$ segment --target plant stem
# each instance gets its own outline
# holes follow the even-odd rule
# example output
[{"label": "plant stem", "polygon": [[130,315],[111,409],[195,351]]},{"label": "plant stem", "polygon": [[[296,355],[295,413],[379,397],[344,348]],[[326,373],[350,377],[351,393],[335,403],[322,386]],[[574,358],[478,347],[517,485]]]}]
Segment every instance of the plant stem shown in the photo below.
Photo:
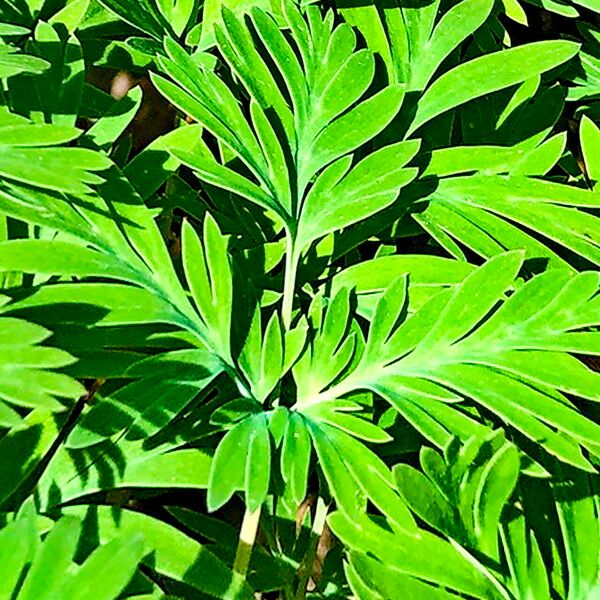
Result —
[{"label": "plant stem", "polygon": [[233,566],[233,570],[245,577],[248,570],[253,546],[256,538],[261,512],[261,506],[253,512],[246,509],[243,520],[239,536],[239,541]]},{"label": "plant stem", "polygon": [[[296,253],[293,234],[289,229],[286,233],[286,248],[284,282],[282,305],[282,319],[285,330],[289,330],[291,325],[298,261],[299,257]],[[261,507],[253,511],[246,510],[244,515],[234,562],[233,570],[243,576],[247,573],[261,515]]]},{"label": "plant stem", "polygon": [[291,325],[297,270],[299,258],[295,248],[293,233],[287,230],[286,235],[286,248],[285,265],[284,282],[282,306],[282,317],[284,328],[289,331]]},{"label": "plant stem", "polygon": [[319,541],[322,535],[326,520],[328,510],[328,506],[320,496],[318,496],[315,514],[312,526],[310,546],[305,555],[299,570],[300,572],[300,580],[296,594],[296,600],[304,600],[307,586],[312,574],[312,568]]}]

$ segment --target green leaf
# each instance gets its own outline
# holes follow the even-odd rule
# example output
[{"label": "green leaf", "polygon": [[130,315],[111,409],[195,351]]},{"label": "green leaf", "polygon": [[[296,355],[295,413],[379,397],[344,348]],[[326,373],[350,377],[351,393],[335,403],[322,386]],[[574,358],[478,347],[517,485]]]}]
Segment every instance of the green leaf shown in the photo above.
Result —
[{"label": "green leaf", "polygon": [[[0,177],[46,189],[84,194],[90,191],[89,184],[102,183],[102,179],[91,172],[105,170],[112,164],[106,157],[98,153],[79,148],[62,148],[46,147],[74,139],[79,134],[73,127],[19,124],[16,128],[10,128],[7,132],[7,142],[0,142]],[[25,127],[29,127],[32,136],[26,141],[28,135]],[[37,148],[39,144],[44,148]]]},{"label": "green leaf", "polygon": [[[491,176],[478,175],[453,177],[440,180],[436,190],[431,194],[429,206],[416,217],[420,224],[454,254],[450,246],[437,236],[438,227],[448,232],[452,237],[482,256],[487,258],[510,249],[526,249],[526,258],[541,259],[549,262],[551,267],[566,267],[569,263],[551,245],[555,243],[596,264],[600,264],[597,235],[597,217],[584,209],[598,206],[598,195],[594,192],[558,183],[522,176]],[[539,242],[540,235],[544,243]]]},{"label": "green leaf", "polygon": [[155,4],[147,0],[143,0],[139,2],[136,0],[99,0],[99,4],[104,7],[124,21],[143,31],[159,41],[163,39],[165,34],[170,30],[168,23],[157,9]]},{"label": "green leaf", "polygon": [[18,597],[24,600],[49,599],[56,593],[56,584],[69,568],[71,564],[80,528],[80,522],[74,517],[64,517],[54,526],[44,541],[41,549],[37,554],[31,565]]},{"label": "green leaf", "polygon": [[[416,533],[417,528],[409,510],[394,489],[392,476],[388,468],[379,457],[362,444],[347,434],[324,424],[319,424],[318,428],[310,428],[314,443],[317,448],[316,439],[317,435],[326,436],[329,442],[341,458],[345,466],[360,489],[369,500],[397,527],[406,532]],[[334,485],[328,476],[328,482],[330,486]],[[353,515],[353,508],[347,514]],[[321,463],[325,462],[322,457]],[[344,510],[343,505],[339,506]]]},{"label": "green leaf", "polygon": [[525,519],[522,514],[516,514],[503,527],[501,534],[510,569],[513,587],[522,597],[531,597],[550,598],[548,578],[538,543],[532,531],[527,529]]},{"label": "green leaf", "polygon": [[349,578],[350,585],[360,598],[381,600],[392,597],[401,591],[404,598],[418,599],[423,598],[430,600],[448,600],[455,597],[455,595],[416,579],[401,573],[394,569],[388,567],[383,563],[358,552],[350,552],[350,561],[346,567],[346,573]]},{"label": "green leaf", "polygon": [[[374,78],[374,62],[370,52],[356,49],[356,37],[344,23],[331,31],[333,43],[327,44],[328,24],[313,10],[304,17],[295,5],[287,3],[284,10],[286,20],[295,33],[290,40],[281,34],[272,16],[255,7],[251,15],[261,42],[254,38],[247,22],[224,10],[224,26],[217,34],[219,48],[231,70],[237,74],[250,99],[247,107],[251,128],[231,87],[208,70],[199,68],[182,49],[169,42],[165,46],[169,59],[161,61],[161,66],[178,85],[154,76],[155,84],[164,95],[204,126],[248,168],[249,172],[222,156],[220,165],[208,149],[194,156],[182,148],[173,148],[173,154],[196,171],[203,181],[240,196],[274,212],[286,227],[289,236],[294,238],[294,252],[299,255],[312,241],[363,219],[392,203],[401,188],[415,178],[416,170],[402,168],[417,152],[417,143],[391,145],[364,159],[342,180],[350,165],[348,155],[382,132],[398,113],[404,97],[404,87],[400,85],[386,86],[360,102]],[[378,186],[369,197],[365,191],[370,178],[378,180]],[[279,88],[279,76],[283,79],[292,105]],[[273,63],[265,62],[258,44],[263,44]],[[313,28],[314,39],[309,43],[301,32]],[[385,161],[397,161],[398,168],[389,171]],[[316,176],[318,183],[309,190],[309,184]]]},{"label": "green leaf", "polygon": [[350,297],[347,288],[341,288],[332,300],[324,313],[322,322],[315,338],[297,362],[293,369],[294,378],[297,388],[296,404],[300,407],[308,407],[317,402],[319,394],[329,386],[346,368],[354,355],[356,344],[355,336],[347,335],[348,331],[350,311]]},{"label": "green leaf", "polygon": [[112,277],[126,281],[130,281],[135,278],[135,272],[117,258],[75,243],[56,240],[29,240],[11,240],[4,242],[0,242],[0,269],[4,271],[15,271],[27,273],[36,273],[48,275],[70,275],[80,277]]},{"label": "green leaf", "polygon": [[[22,320],[9,317],[0,317],[0,326],[4,332],[0,336],[0,400],[12,405],[34,408],[43,408],[53,411],[61,412],[67,408],[58,398],[73,400],[85,394],[85,388],[70,377],[56,371],[76,361],[76,359],[65,351],[40,344],[51,335],[50,331]],[[0,423],[4,426],[16,426],[20,421],[19,416],[7,407],[2,414],[3,419]]]},{"label": "green leaf", "polygon": [[85,66],[81,44],[75,35],[71,35],[64,41],[56,28],[43,21],[39,21],[34,30],[34,38],[30,46],[31,52],[50,63],[50,68],[33,79],[27,74],[19,75],[10,79],[8,83],[8,91],[13,109],[37,122],[50,122],[60,125],[75,126],[80,106],[85,76]]},{"label": "green leaf", "polygon": [[204,7],[200,47],[205,48],[212,46],[215,42],[214,27],[221,22],[222,9],[225,7],[229,8],[239,14],[249,12],[251,8],[256,6],[267,9],[272,4],[266,0],[207,0]]},{"label": "green leaf", "polygon": [[[64,510],[68,514],[74,514],[88,521],[90,538],[85,547],[88,551],[94,548],[98,542],[105,544],[117,536],[123,540],[120,550],[127,546],[127,539],[135,547],[139,542],[138,535],[143,534],[145,554],[141,562],[153,572],[187,586],[186,592],[193,594],[204,593],[216,598],[227,600],[251,600],[254,593],[242,576],[233,572],[229,567],[206,547],[200,544],[173,526],[153,517],[130,510],[114,510],[110,507],[98,506],[70,506]],[[129,559],[124,558],[125,566],[130,564]]]},{"label": "green leaf", "polygon": [[247,509],[252,512],[257,510],[265,500],[269,489],[271,466],[271,448],[269,431],[266,417],[263,413],[247,419],[250,423],[251,431],[248,438],[244,483]]},{"label": "green leaf", "polygon": [[[223,506],[233,495],[236,491],[244,489],[246,477],[246,469],[248,449],[253,436],[253,430],[254,422],[252,418],[246,418],[239,423],[225,435],[218,445],[212,462],[208,485],[207,506],[211,512]],[[256,449],[261,452],[261,442],[258,440]]]},{"label": "green leaf", "polygon": [[[560,525],[565,543],[566,559],[569,581],[567,598],[571,599],[582,598],[586,596],[593,596],[598,588],[598,584],[600,536],[594,497],[585,474],[573,473],[571,477],[556,481],[553,488]],[[576,495],[572,493],[578,483],[580,490],[587,493]]]},{"label": "green leaf", "polygon": [[9,46],[0,44],[0,79],[8,78],[22,73],[39,74],[43,72],[51,66],[46,60],[30,55],[17,52],[17,49]]},{"label": "green leaf", "polygon": [[108,600],[114,598],[128,583],[144,553],[144,538],[140,533],[129,537],[121,537],[113,540],[95,550],[65,587],[65,596],[77,600]]},{"label": "green leaf", "polygon": [[[357,389],[369,389],[382,395],[433,442],[443,447],[448,441],[442,425],[461,437],[475,434],[476,426],[460,405],[438,405],[469,397],[562,460],[590,472],[593,468],[581,455],[579,443],[595,454],[598,429],[596,424],[567,403],[559,391],[571,389],[568,382],[579,367],[560,354],[543,354],[550,368],[540,368],[538,350],[565,349],[566,339],[573,339],[573,344],[593,344],[589,333],[566,333],[597,321],[597,315],[588,314],[585,307],[599,287],[597,275],[583,274],[565,286],[569,276],[566,271],[550,271],[529,281],[507,300],[505,294],[522,265],[522,252],[513,252],[498,256],[471,274],[451,291],[441,292],[407,320],[402,304],[396,308],[396,317],[387,316],[387,294],[382,295],[382,312],[373,320],[375,340],[379,340],[369,352],[371,335],[367,341],[367,349],[354,369],[332,387],[311,392],[311,403],[332,400]],[[578,392],[597,401],[598,375],[581,366],[582,383]],[[544,304],[529,301],[542,290],[549,295],[540,317],[531,319],[526,316],[535,314]],[[397,295],[401,279],[390,286],[390,296]],[[582,304],[582,310],[577,315],[564,308]],[[437,425],[423,417],[423,410],[437,420]],[[412,402],[417,399],[420,405],[418,418]],[[590,276],[589,287],[580,284]],[[515,325],[514,334],[506,334]],[[515,351],[505,355],[509,348]]]},{"label": "green leaf", "polygon": [[[14,520],[0,530],[0,591],[1,595],[8,598],[12,596],[25,566],[33,560],[40,544],[35,525],[35,511],[32,501],[28,501],[21,509]],[[15,544],[15,539],[20,542]]]},{"label": "green leaf", "polygon": [[309,422],[309,431],[319,464],[327,482],[329,490],[339,508],[347,515],[355,516],[364,512],[366,505],[366,498],[358,487],[355,479],[340,455],[338,448],[334,445],[325,431],[317,425]]},{"label": "green leaf", "polygon": [[291,495],[297,506],[303,501],[306,495],[308,474],[311,455],[311,441],[309,433],[304,421],[300,415],[292,412],[288,417],[281,452],[281,472],[285,483],[288,487]]},{"label": "green leaf", "polygon": [[215,410],[212,414],[210,420],[211,424],[219,426],[225,429],[229,428],[233,425],[251,415],[261,411],[261,406],[254,400],[245,398],[241,398],[226,403]]},{"label": "green leaf", "polygon": [[219,354],[226,360],[230,360],[230,340],[232,293],[231,269],[228,256],[226,239],[221,233],[217,224],[208,214],[204,222],[203,237],[202,243],[192,226],[188,222],[184,223],[182,238],[184,269],[197,307],[203,320],[211,331]]},{"label": "green leaf", "polygon": [[369,553],[387,568],[412,578],[448,588],[456,593],[464,593],[480,598],[497,598],[498,594],[488,579],[447,542],[426,531],[420,531],[418,537],[399,531],[391,532],[377,525],[365,515],[349,519],[339,511],[329,516],[329,522],[336,536],[343,540],[349,547],[364,554]]},{"label": "green leaf", "polygon": [[0,129],[2,135],[1,142],[2,145],[17,147],[52,146],[65,143],[75,140],[81,133],[79,130],[73,127],[44,124],[21,124],[17,125],[2,126]]},{"label": "green leaf", "polygon": [[172,27],[174,32],[177,36],[181,36],[187,25],[191,17],[196,4],[195,0],[157,0],[158,6],[164,18]]},{"label": "green leaf", "polygon": [[460,539],[462,532],[459,524],[454,506],[426,476],[412,467],[400,464],[395,466],[393,470],[396,484],[404,501],[424,521],[439,531],[456,539]]},{"label": "green leaf", "polygon": [[[464,63],[445,73],[430,86],[419,101],[417,112],[408,132],[409,135],[435,117],[472,99],[512,86],[551,69],[567,61],[578,52],[579,45],[568,41],[544,41],[529,44],[485,55]],[[490,77],[489,73],[495,73],[494,77]]]},{"label": "green leaf", "polygon": [[315,140],[309,160],[303,163],[300,168],[300,181],[305,182],[311,175],[336,159],[353,151],[374,137],[384,129],[398,113],[404,97],[404,86],[397,85],[388,87],[370,98],[364,101],[337,119],[323,130]]},{"label": "green leaf", "polygon": [[580,138],[581,146],[588,177],[592,185],[592,188],[595,188],[600,180],[600,154],[598,149],[600,146],[600,129],[585,114],[582,118],[580,126]]},{"label": "green leaf", "polygon": [[137,192],[145,199],[149,198],[177,169],[181,163],[171,152],[172,148],[186,148],[191,151],[195,150],[200,142],[201,126],[188,126],[178,128],[158,138],[147,146],[128,163],[124,169],[124,173]]},{"label": "green leaf", "polygon": [[127,375],[136,379],[104,397],[97,398],[94,404],[81,418],[71,433],[67,441],[68,448],[85,448],[121,432],[125,433],[128,439],[139,439],[152,436],[160,431],[191,402],[198,393],[210,385],[223,369],[222,362],[212,355],[201,349],[173,351],[141,360],[128,369]]},{"label": "green leaf", "polygon": [[[30,487],[36,480],[36,474],[44,457],[48,456],[51,452],[59,431],[59,425],[64,422],[64,417],[55,418],[52,412],[42,409],[35,409],[23,418],[19,414],[15,413],[16,424],[10,428],[3,437],[0,443],[0,449],[4,455],[11,458],[3,462],[0,471],[0,480],[1,484],[0,501],[4,508],[11,508],[23,501],[30,491]],[[3,426],[8,427],[8,423]]]},{"label": "green leaf", "polygon": [[506,444],[492,458],[486,466],[480,480],[475,497],[475,502],[473,507],[475,532],[480,540],[480,546],[483,551],[493,556],[497,554],[498,525],[503,508],[516,484],[519,474],[520,462],[518,452],[514,446]]},{"label": "green leaf", "polygon": [[29,29],[21,26],[3,22],[4,23],[0,23],[0,36],[6,37],[11,36],[18,36],[25,35],[30,33]]},{"label": "green leaf", "polygon": [[[90,448],[82,449],[68,449],[63,446],[53,458],[40,480],[37,487],[42,508],[48,510],[55,508],[57,503],[56,491],[60,490],[60,501],[69,501],[78,502],[87,496],[101,492],[109,487],[115,491],[115,496],[122,492],[126,495],[144,489],[167,490],[175,489],[192,490],[203,490],[207,488],[211,463],[211,456],[201,450],[175,447],[168,443],[153,449],[149,449],[143,445],[143,441],[130,441],[122,438],[115,443],[107,441]],[[85,464],[85,471],[80,470]]]},{"label": "green leaf", "polygon": [[77,30],[84,18],[88,9],[91,0],[68,0],[64,7],[50,18],[49,23],[53,25],[58,24],[64,25],[69,33],[73,33]]},{"label": "green leaf", "polygon": [[355,410],[362,410],[359,405],[352,406],[350,403],[343,402],[331,402],[320,404],[315,404],[303,410],[304,415],[320,422],[328,424],[364,441],[375,443],[385,443],[392,439],[388,434],[365,418],[357,417],[347,414],[347,411]]},{"label": "green leaf", "polygon": [[494,3],[489,0],[464,0],[448,10],[439,20],[423,48],[419,49],[422,53],[415,65],[411,65],[411,90],[420,90],[424,89],[444,59],[448,57],[453,50],[470,35],[476,31],[485,21],[491,12]]},{"label": "green leaf", "polygon": [[139,109],[142,101],[142,88],[136,87],[131,90],[121,99],[114,103],[107,113],[100,118],[96,122],[82,137],[82,144],[86,146],[95,147],[99,148],[103,150],[108,150],[131,123]]},{"label": "green leaf", "polygon": [[[419,142],[409,141],[388,146],[371,154],[360,162],[343,177],[332,179],[331,175],[342,162],[335,163],[321,174],[308,194],[303,207],[299,222],[297,238],[300,248],[305,248],[313,241],[327,234],[347,227],[372,215],[388,206],[395,201],[401,188],[414,179],[417,173],[416,169],[403,167],[417,153]],[[336,143],[341,143],[339,134]]]}]

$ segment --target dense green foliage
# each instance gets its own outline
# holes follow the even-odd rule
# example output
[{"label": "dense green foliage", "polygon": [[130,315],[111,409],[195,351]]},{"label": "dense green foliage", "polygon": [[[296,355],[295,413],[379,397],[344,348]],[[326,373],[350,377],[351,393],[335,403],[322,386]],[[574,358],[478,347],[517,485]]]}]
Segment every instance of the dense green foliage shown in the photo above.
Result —
[{"label": "dense green foliage", "polygon": [[283,598],[582,600],[600,598],[600,509],[597,471],[600,464],[600,377],[593,357],[600,354],[600,4],[597,0],[371,0],[298,4],[293,0],[0,0],[0,598],[27,600],[142,598]]}]

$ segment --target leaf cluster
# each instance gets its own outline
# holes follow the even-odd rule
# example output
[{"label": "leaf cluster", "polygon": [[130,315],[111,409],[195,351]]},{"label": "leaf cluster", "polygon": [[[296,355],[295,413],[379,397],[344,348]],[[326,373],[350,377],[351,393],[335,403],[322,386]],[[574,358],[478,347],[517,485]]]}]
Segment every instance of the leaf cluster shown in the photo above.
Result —
[{"label": "leaf cluster", "polygon": [[598,517],[600,301],[600,7],[592,0],[439,0],[345,3],[243,0],[0,0],[0,597],[13,599],[214,598],[220,599],[283,598],[586,600],[600,595],[600,521]]}]

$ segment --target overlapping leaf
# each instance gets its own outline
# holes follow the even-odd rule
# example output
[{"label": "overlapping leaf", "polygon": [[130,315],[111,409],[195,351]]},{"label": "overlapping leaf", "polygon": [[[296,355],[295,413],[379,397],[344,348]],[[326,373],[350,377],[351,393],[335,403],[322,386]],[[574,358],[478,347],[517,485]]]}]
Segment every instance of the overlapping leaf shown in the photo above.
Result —
[{"label": "overlapping leaf", "polygon": [[[416,171],[404,167],[418,150],[418,143],[412,141],[383,147],[353,165],[353,153],[383,130],[398,112],[403,98],[403,87],[396,85],[387,87],[363,100],[364,95],[373,81],[375,62],[369,50],[356,50],[356,36],[347,25],[332,26],[332,14],[323,19],[314,6],[307,9],[308,21],[292,3],[285,3],[286,23],[293,33],[292,41],[284,36],[271,16],[258,9],[252,11],[252,28],[260,40],[260,46],[255,42],[249,26],[226,9],[223,14],[224,26],[216,29],[218,47],[228,65],[241,81],[250,97],[250,121],[246,120],[234,92],[211,71],[198,65],[179,46],[166,43],[167,58],[160,65],[175,83],[156,75],[153,79],[160,91],[178,107],[201,124],[248,169],[245,173],[235,169],[225,154],[218,160],[208,148],[193,155],[183,149],[173,151],[176,156],[196,171],[202,180],[236,194],[274,212],[285,226],[296,259],[316,239],[360,221],[392,203],[401,188],[413,179]],[[284,83],[283,91],[278,82],[280,77]],[[268,56],[275,68],[269,68]]]},{"label": "overlapping leaf", "polygon": [[[315,596],[374,598],[587,598],[598,591],[598,512],[594,473],[600,457],[600,432],[595,417],[600,379],[586,364],[599,351],[598,273],[583,270],[598,264],[598,132],[595,109],[595,29],[579,23],[586,45],[561,73],[569,90],[553,74],[579,52],[577,44],[563,39],[514,46],[501,13],[524,21],[517,0],[335,5],[331,11],[309,3],[207,2],[202,9],[192,0],[0,1],[0,38],[20,46],[0,45],[0,76],[5,80],[0,119],[0,268],[4,289],[0,307],[0,417],[0,500],[3,510],[17,510],[32,494],[42,512],[66,514],[56,524],[33,514],[29,503],[0,530],[4,573],[0,596],[47,597],[204,597],[245,599],[261,592],[305,598],[309,579]],[[80,39],[88,62],[141,72],[152,63],[163,72],[152,79],[164,96],[189,118],[130,159],[125,132],[141,104],[140,88],[116,103],[84,80]],[[260,524],[247,582],[235,557],[236,531],[203,511],[219,510],[238,493]],[[565,96],[578,107],[580,149],[559,129]],[[327,510],[336,506],[329,523],[338,539],[321,565],[326,537],[316,546]],[[573,14],[572,4],[543,0],[544,7]],[[91,382],[74,411],[66,411],[85,390],[75,379]],[[183,166],[191,167],[202,183],[196,186]],[[239,549],[247,550],[245,524]]]},{"label": "overlapping leaf", "polygon": [[48,64],[48,69],[36,77],[32,77],[26,73],[11,77],[7,82],[7,98],[13,111],[26,116],[37,123],[53,123],[57,125],[73,127],[76,123],[77,116],[80,108],[85,78],[85,67],[81,44],[75,35],[70,35],[65,41],[60,37],[59,28],[41,20],[32,32],[32,39],[26,43],[26,50]]},{"label": "overlapping leaf", "polygon": [[427,531],[420,531],[418,535],[411,535],[398,530],[390,530],[379,525],[367,515],[350,519],[341,512],[336,512],[328,518],[334,532],[350,549],[350,562],[347,568],[347,576],[355,594],[368,599],[379,600],[399,593],[408,598],[423,598],[448,599],[463,594],[482,599],[502,598],[491,581],[452,545]]},{"label": "overlapping leaf", "polygon": [[[66,516],[53,525],[42,543],[39,538],[40,533],[32,503],[27,503],[9,524],[3,528],[0,537],[0,553],[4,558],[2,565],[2,580],[0,591],[4,597],[16,596],[28,600],[61,597],[76,598],[82,600],[112,600],[124,589],[131,579],[144,552],[144,540],[142,534],[128,535],[117,535],[91,553],[81,565],[74,564],[74,557],[82,527],[81,523],[76,517]],[[15,549],[15,540],[21,541]]]},{"label": "overlapping leaf", "polygon": [[[373,51],[379,52],[385,61],[390,79],[406,84],[409,91],[424,91],[421,97],[417,96],[416,108],[409,131],[415,131],[433,118],[468,101],[522,82],[559,65],[576,54],[578,46],[570,42],[556,41],[534,43],[477,57],[455,66],[430,83],[437,69],[468,36],[476,32],[491,14],[493,3],[488,0],[464,0],[445,11],[440,10],[441,2],[436,0],[424,6],[406,6],[394,3],[380,14],[375,3],[369,3],[365,6],[344,7],[346,20],[360,29]],[[488,76],[491,71],[495,77]]]},{"label": "overlapping leaf", "polygon": [[0,193],[5,196],[11,187],[20,184],[56,191],[83,194],[90,191],[90,185],[102,183],[103,179],[94,172],[107,170],[110,166],[110,161],[104,156],[86,149],[59,146],[76,139],[82,133],[73,127],[58,125],[34,124],[23,118],[10,113],[1,112],[0,120]]},{"label": "overlapping leaf", "polygon": [[[193,308],[171,264],[171,260],[150,212],[123,176],[114,169],[98,195],[90,195],[71,205],[64,198],[24,190],[25,202],[9,187],[8,212],[38,224],[61,230],[64,235],[50,240],[34,239],[10,240],[1,243],[0,267],[3,271],[31,273],[84,279],[101,277],[123,283],[53,283],[5,305],[2,310],[11,313],[35,309],[37,320],[56,319],[56,307],[79,303],[82,308],[79,319],[71,317],[66,320],[78,324],[83,335],[86,325],[98,327],[96,341],[82,345],[77,335],[66,336],[63,340],[76,356],[80,350],[85,361],[77,373],[86,376],[115,376],[139,378],[106,397],[101,394],[96,405],[83,419],[71,442],[77,446],[86,446],[133,427],[137,435],[151,435],[165,425],[223,370],[235,371],[230,349],[230,324],[232,305],[231,276],[225,239],[209,216],[206,222],[206,236],[201,244],[190,224],[185,227],[183,246],[185,271],[197,309]],[[150,323],[165,323],[187,332],[187,343],[202,348],[164,357],[164,366],[191,365],[184,377],[157,370],[162,358],[140,364],[133,371],[127,367],[137,360],[135,354],[114,352],[149,345],[145,336],[136,341],[123,332],[114,331],[112,339],[101,332],[103,326],[135,326]],[[240,376],[239,383],[244,388],[244,379]],[[120,216],[115,221],[110,213]]]},{"label": "overlapping leaf", "polygon": [[[157,312],[153,317],[154,321],[168,322],[188,330],[207,343],[206,331],[199,317],[190,304],[171,264],[171,260],[152,215],[126,179],[113,167],[99,194],[90,195],[72,202],[65,202],[64,198],[27,189],[19,190],[9,185],[3,195],[6,212],[16,217],[64,232],[64,238],[51,240],[31,239],[2,242],[1,261],[2,270],[86,278],[91,277],[103,277],[128,283],[155,295]],[[68,293],[66,288],[39,290],[54,295],[54,302],[60,302],[61,290]],[[112,287],[114,293],[131,294],[135,292],[125,287]],[[86,295],[86,285],[80,285],[77,293]],[[122,296],[122,307],[126,307],[127,297]],[[68,295],[62,295],[63,302],[68,300]],[[119,306],[116,297],[112,304]],[[88,151],[95,156],[102,155]]]},{"label": "overlapping leaf", "polygon": [[410,318],[406,319],[404,310],[407,300],[406,280],[401,278],[387,289],[376,309],[365,348],[356,367],[338,381],[347,363],[339,364],[333,375],[298,397],[299,408],[340,396],[356,389],[370,389],[382,395],[422,433],[441,447],[448,443],[450,432],[464,438],[478,431],[473,416],[461,409],[463,397],[471,400],[566,462],[589,471],[594,469],[580,452],[580,444],[596,456],[598,452],[598,426],[579,412],[565,397],[564,393],[598,401],[598,376],[568,353],[598,354],[596,333],[586,330],[598,321],[598,273],[590,272],[573,275],[566,270],[551,270],[518,287],[506,298],[523,263],[522,253],[507,253],[492,259],[454,288],[436,295]]},{"label": "overlapping leaf", "polygon": [[49,63],[45,60],[32,55],[20,52],[17,47],[6,44],[0,42],[0,78],[4,79],[22,73],[31,73],[38,74],[43,72],[49,67]]},{"label": "overlapping leaf", "polygon": [[[575,500],[566,490],[587,490],[586,476],[579,473],[556,473],[556,488],[551,492],[546,482],[523,481],[515,488],[519,472],[519,455],[514,446],[506,442],[499,431],[490,435],[471,438],[462,446],[455,439],[445,450],[444,457],[427,447],[421,450],[421,471],[405,464],[397,465],[394,470],[398,487],[409,507],[427,524],[451,542],[424,531],[418,540],[407,540],[405,532],[392,530],[373,517],[352,522],[339,511],[329,518],[334,530],[350,548],[347,576],[352,589],[362,597],[380,600],[397,593],[407,597],[453,598],[458,590],[480,598],[534,598],[548,599],[554,596],[576,598],[596,593],[599,572],[597,553],[599,534],[593,499],[589,495]],[[445,556],[445,566],[428,559],[413,562],[414,555],[391,560],[408,545],[418,553],[430,544],[430,553]],[[460,588],[466,583],[452,578],[471,569],[477,574],[470,577],[471,589]],[[546,558],[551,545],[566,549],[566,554],[554,552],[552,562]],[[591,552],[578,556],[583,540]]]},{"label": "overlapping leaf", "polygon": [[57,371],[71,364],[77,360],[65,351],[42,343],[51,336],[52,332],[27,321],[10,317],[0,317],[0,425],[4,428],[21,425],[21,416],[13,407],[29,409],[40,408],[58,412],[67,410],[69,403],[60,402],[59,399],[72,402],[85,393],[85,388],[74,379]]},{"label": "overlapping leaf", "polygon": [[424,474],[411,466],[399,464],[393,469],[399,490],[410,508],[433,528],[467,547],[481,552],[499,562],[499,534],[500,520],[504,506],[511,496],[518,479],[520,467],[519,453],[514,446],[506,442],[499,431],[485,439],[471,438],[457,451],[457,444],[451,444],[446,451],[448,467],[444,467],[442,458],[433,450],[426,448],[421,449],[421,464]]},{"label": "overlapping leaf", "polygon": [[[416,206],[414,217],[448,252],[463,261],[467,248],[485,258],[489,258],[508,249],[525,248],[527,258],[535,259],[551,267],[570,267],[565,250],[596,265],[600,265],[600,257],[598,232],[600,223],[593,210],[600,206],[600,194],[557,183],[519,176],[482,175],[473,176],[464,175],[440,179],[435,190],[425,198],[429,203],[422,211]],[[552,249],[555,245],[562,246],[563,251]]]}]

